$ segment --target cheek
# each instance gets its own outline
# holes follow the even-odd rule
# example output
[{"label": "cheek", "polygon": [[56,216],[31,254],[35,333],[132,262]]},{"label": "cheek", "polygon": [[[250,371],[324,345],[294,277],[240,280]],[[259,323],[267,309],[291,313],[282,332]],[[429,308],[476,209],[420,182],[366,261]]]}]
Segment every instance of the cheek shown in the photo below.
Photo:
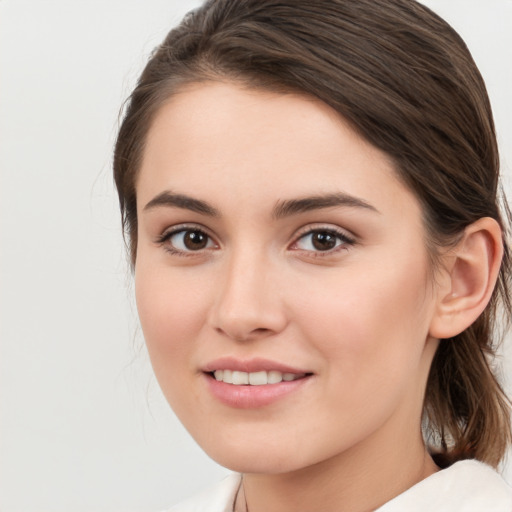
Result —
[{"label": "cheek", "polygon": [[[411,411],[415,412],[422,400],[424,372],[422,368],[425,338],[418,326],[423,319],[423,301],[417,289],[413,291],[411,282],[390,281],[381,277],[381,281],[374,281],[374,286],[352,285],[350,280],[345,280],[345,291],[337,295],[330,305],[309,312],[309,317],[316,327],[310,337],[315,343],[324,365],[322,369],[322,394],[327,405],[319,409],[319,424],[335,424],[335,432],[344,432],[348,437],[344,438],[354,442],[367,436],[395,414],[409,416]],[[381,285],[388,292],[383,295]]]},{"label": "cheek", "polygon": [[190,355],[193,351],[198,334],[202,327],[206,309],[204,302],[204,294],[198,293],[194,282],[183,283],[183,278],[167,270],[160,272],[150,265],[138,264],[136,268],[135,277],[136,302],[143,333],[154,370],[159,381],[163,378],[171,378],[185,372],[190,365]]},{"label": "cheek", "polygon": [[427,335],[431,308],[425,292],[428,281],[427,265],[426,261],[405,257],[401,259],[394,258],[391,263],[381,259],[379,264],[346,267],[347,271],[325,276],[321,279],[302,284],[304,300],[300,311],[295,316],[302,319],[302,329],[308,332],[308,338],[315,340],[316,349],[322,353],[322,359],[327,362],[327,371],[334,373],[331,377],[364,392],[373,392],[380,386],[392,386],[394,381],[412,377],[412,368],[419,363]]}]

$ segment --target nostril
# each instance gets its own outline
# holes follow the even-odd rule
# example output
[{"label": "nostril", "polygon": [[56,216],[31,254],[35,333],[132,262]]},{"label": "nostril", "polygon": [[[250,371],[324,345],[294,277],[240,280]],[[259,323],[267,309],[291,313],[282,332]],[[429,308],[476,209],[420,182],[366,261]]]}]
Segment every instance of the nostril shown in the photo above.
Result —
[{"label": "nostril", "polygon": [[234,329],[230,330],[224,329],[220,327],[216,327],[215,330],[217,333],[228,337],[240,342],[248,341],[259,338],[264,337],[272,333],[272,329],[262,328],[257,328],[250,330],[247,332],[242,332],[242,330],[236,331]]},{"label": "nostril", "polygon": [[251,334],[265,334],[269,332],[271,330],[264,328],[257,328],[252,331]]}]

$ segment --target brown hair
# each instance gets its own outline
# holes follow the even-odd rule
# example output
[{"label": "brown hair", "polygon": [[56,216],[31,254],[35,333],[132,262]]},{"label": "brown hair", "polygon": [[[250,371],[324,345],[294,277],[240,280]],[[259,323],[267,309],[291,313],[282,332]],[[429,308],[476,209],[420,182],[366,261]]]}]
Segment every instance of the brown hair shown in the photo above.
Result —
[{"label": "brown hair", "polygon": [[[129,240],[131,259],[135,265],[137,241],[137,221],[135,183],[147,133],[156,110],[183,84],[208,80],[232,80],[248,86],[281,91],[296,90],[315,97],[330,105],[366,139],[392,157],[398,174],[422,204],[429,248],[435,263],[436,249],[454,243],[468,225],[483,217],[493,217],[506,231],[499,207],[499,163],[496,138],[490,105],[483,80],[464,42],[446,22],[414,0],[211,0],[187,15],[180,25],[172,30],[153,54],[129,100],[115,147],[114,170],[124,228]],[[496,324],[499,307],[510,316],[510,252],[505,238],[505,252],[498,281],[488,307],[473,325],[451,340],[442,340],[432,365],[425,398],[426,435],[437,453],[436,461],[443,466],[464,458],[476,458],[497,466],[511,440],[509,402],[490,367],[495,352]]]}]

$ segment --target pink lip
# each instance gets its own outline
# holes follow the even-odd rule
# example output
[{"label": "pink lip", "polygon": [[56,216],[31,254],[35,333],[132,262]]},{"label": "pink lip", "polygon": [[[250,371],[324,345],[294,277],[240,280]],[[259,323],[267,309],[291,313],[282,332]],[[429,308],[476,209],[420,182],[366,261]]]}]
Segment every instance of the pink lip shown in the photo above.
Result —
[{"label": "pink lip", "polygon": [[277,362],[261,358],[255,358],[247,360],[242,360],[231,357],[223,357],[210,362],[203,367],[201,371],[208,373],[221,369],[228,369],[238,371],[250,372],[267,371],[278,371],[282,373],[291,373],[296,374],[311,373],[309,370],[296,368]]},{"label": "pink lip", "polygon": [[[291,367],[277,362],[264,359],[239,360],[229,357],[224,357],[208,363],[203,369],[205,381],[212,395],[221,402],[229,407],[243,409],[253,409],[267,406],[299,390],[311,380],[312,374],[306,370]],[[255,386],[247,385],[234,385],[215,380],[211,373],[219,369],[227,369],[246,372],[269,371],[278,371],[282,373],[307,374],[305,377],[292,381],[283,381],[279,383]]]}]

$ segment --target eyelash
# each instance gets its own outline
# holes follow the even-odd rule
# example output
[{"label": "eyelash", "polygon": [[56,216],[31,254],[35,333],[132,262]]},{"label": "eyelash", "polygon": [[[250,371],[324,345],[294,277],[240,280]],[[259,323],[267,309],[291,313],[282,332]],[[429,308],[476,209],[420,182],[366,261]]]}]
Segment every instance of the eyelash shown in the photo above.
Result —
[{"label": "eyelash", "polygon": [[178,225],[166,231],[156,239],[156,243],[162,246],[168,252],[173,255],[185,257],[193,257],[210,248],[194,251],[192,250],[186,251],[175,248],[169,242],[172,237],[180,233],[186,234],[188,232],[200,233],[206,236],[211,241],[213,239],[202,226],[194,225]]},{"label": "eyelash", "polygon": [[303,232],[299,233],[295,240],[292,244],[292,248],[298,244],[300,240],[302,240],[309,236],[313,236],[315,234],[326,234],[334,237],[336,245],[332,248],[324,251],[318,250],[295,249],[295,250],[307,252],[310,256],[317,257],[328,257],[340,251],[345,250],[356,244],[356,239],[340,229],[332,226],[322,226],[320,225],[316,227],[306,227]]},{"label": "eyelash", "polygon": [[[355,244],[356,240],[345,232],[331,226],[327,227],[320,226],[312,228],[305,228],[303,232],[299,233],[290,247],[294,250],[306,252],[315,257],[324,257],[329,256],[341,250],[346,250]],[[196,251],[192,250],[185,251],[177,248],[168,243],[172,237],[180,233],[194,232],[204,234],[211,242],[213,239],[203,227],[195,225],[180,225],[166,231],[155,240],[157,244],[163,246],[166,251],[173,255],[184,257],[193,257],[203,253],[206,250],[211,250],[210,246]],[[307,237],[316,234],[320,233],[332,236],[336,239],[336,244],[334,248],[323,251],[321,250],[311,250],[294,248],[299,242]]]}]

